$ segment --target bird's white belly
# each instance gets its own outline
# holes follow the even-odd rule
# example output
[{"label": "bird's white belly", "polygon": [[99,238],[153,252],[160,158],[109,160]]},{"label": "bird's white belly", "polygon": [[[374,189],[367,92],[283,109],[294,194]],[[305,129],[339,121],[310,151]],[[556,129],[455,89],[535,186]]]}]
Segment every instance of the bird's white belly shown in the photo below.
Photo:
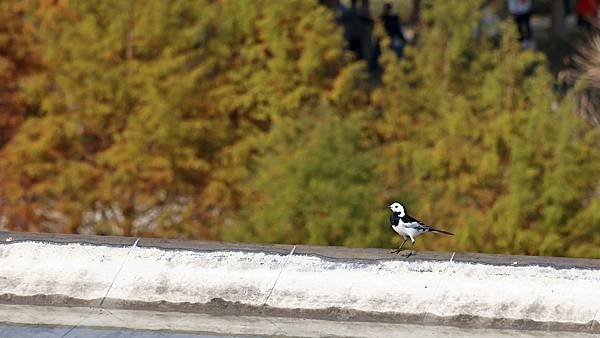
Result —
[{"label": "bird's white belly", "polygon": [[400,235],[406,238],[406,237],[410,237],[414,238],[422,234],[423,232],[415,228],[406,227],[401,224],[398,224],[400,225],[392,226],[393,230],[397,232]]}]

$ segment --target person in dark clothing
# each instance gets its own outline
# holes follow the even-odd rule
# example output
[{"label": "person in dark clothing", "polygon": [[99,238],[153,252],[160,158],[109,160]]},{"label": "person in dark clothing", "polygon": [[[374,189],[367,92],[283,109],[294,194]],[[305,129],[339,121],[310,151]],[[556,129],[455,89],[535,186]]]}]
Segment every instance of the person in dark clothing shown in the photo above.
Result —
[{"label": "person in dark clothing", "polygon": [[383,13],[380,18],[387,34],[391,40],[391,47],[396,53],[398,57],[402,57],[404,47],[407,41],[403,33],[403,30],[398,15],[392,14],[392,5],[389,3],[385,3],[383,9]]},{"label": "person in dark clothing", "polygon": [[519,41],[523,42],[527,42],[532,40],[532,32],[530,24],[530,20],[532,12],[532,0],[508,0],[509,11],[513,16],[515,20],[519,34]]},{"label": "person in dark clothing", "polygon": [[354,52],[359,59],[365,59],[368,55],[367,51],[368,51],[372,25],[372,20],[364,13],[366,8],[358,9],[356,0],[351,0],[351,7],[342,13],[340,20],[344,27],[344,34],[347,41],[349,49]]}]

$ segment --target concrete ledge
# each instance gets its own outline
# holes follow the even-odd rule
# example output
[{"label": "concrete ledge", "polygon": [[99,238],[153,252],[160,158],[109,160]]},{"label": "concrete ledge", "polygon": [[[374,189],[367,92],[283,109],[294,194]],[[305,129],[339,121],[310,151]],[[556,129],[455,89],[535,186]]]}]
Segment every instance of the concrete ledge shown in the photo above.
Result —
[{"label": "concrete ledge", "polygon": [[321,319],[336,321],[364,321],[397,324],[413,323],[473,327],[574,331],[592,333],[600,333],[600,260],[542,257],[423,252],[406,259],[390,254],[387,250],[308,246],[270,245],[113,237],[10,233],[0,232],[0,302],[9,305],[70,306],[151,311],[173,311],[224,316],[234,315]]}]

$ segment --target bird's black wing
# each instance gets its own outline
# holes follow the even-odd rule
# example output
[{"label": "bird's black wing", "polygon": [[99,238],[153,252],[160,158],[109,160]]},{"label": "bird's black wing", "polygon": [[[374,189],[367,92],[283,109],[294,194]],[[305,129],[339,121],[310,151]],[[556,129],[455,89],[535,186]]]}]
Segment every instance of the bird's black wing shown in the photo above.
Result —
[{"label": "bird's black wing", "polygon": [[405,224],[404,226],[408,228],[414,228],[421,231],[430,232],[442,233],[444,234],[453,235],[453,233],[443,230],[438,229],[430,226],[406,214],[406,215],[401,218],[402,220]]},{"label": "bird's black wing", "polygon": [[416,223],[420,225],[426,225],[426,224],[418,220],[407,214],[401,217],[401,218],[404,223]]},{"label": "bird's black wing", "polygon": [[405,225],[405,227],[411,228],[415,228],[424,231],[428,231],[432,228],[431,227],[424,223],[419,220],[418,220],[407,214],[406,214],[402,217],[401,218],[402,220]]}]

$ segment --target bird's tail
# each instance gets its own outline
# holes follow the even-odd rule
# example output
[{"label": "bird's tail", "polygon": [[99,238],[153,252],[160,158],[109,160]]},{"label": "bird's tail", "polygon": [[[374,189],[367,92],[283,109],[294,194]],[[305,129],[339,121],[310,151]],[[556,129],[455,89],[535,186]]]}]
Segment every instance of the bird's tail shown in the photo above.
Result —
[{"label": "bird's tail", "polygon": [[450,235],[454,235],[453,233],[446,231],[433,228],[431,228],[430,232],[445,234]]}]

